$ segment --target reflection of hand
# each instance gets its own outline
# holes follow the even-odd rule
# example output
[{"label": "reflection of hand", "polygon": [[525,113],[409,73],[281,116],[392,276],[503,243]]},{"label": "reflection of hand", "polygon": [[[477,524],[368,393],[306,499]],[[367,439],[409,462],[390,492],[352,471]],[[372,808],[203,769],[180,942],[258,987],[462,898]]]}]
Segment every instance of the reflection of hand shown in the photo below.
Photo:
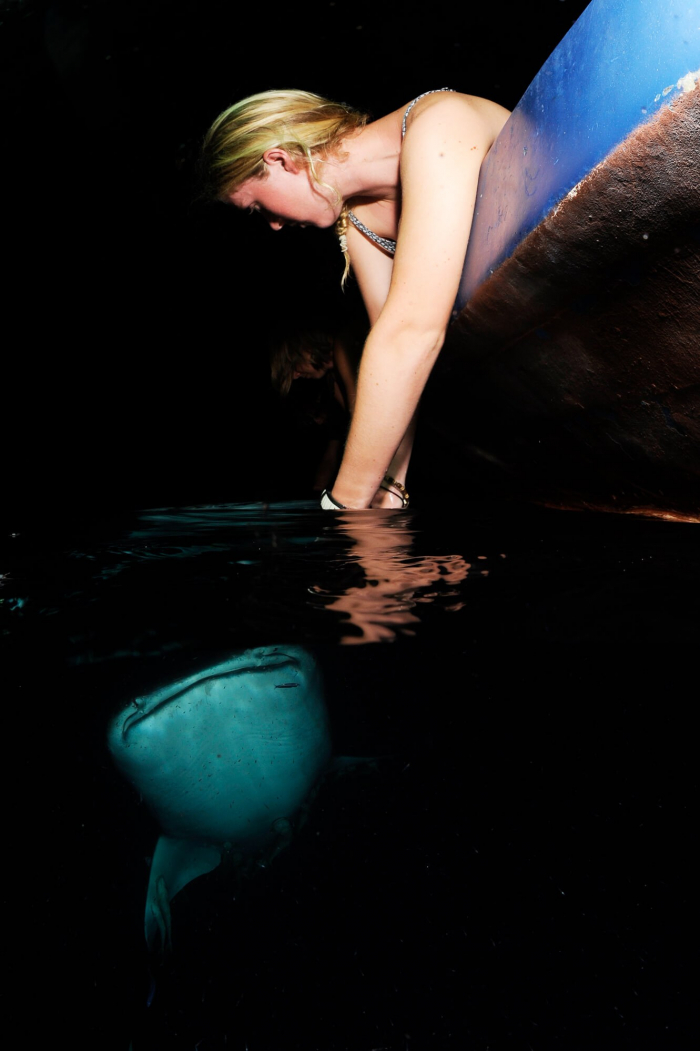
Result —
[{"label": "reflection of hand", "polygon": [[[363,584],[349,587],[326,606],[346,614],[350,623],[360,629],[360,635],[348,635],[342,641],[347,644],[393,640],[398,633],[412,634],[411,626],[420,620],[412,611],[418,603],[432,602],[440,598],[454,598],[460,594],[452,589],[466,579],[472,568],[461,555],[414,556],[410,554],[413,537],[410,516],[385,516],[368,510],[361,516],[340,512],[337,519],[338,528],[353,539],[354,546],[350,557],[360,565],[364,573]],[[453,602],[446,608],[454,610],[461,608],[462,602]]]}]

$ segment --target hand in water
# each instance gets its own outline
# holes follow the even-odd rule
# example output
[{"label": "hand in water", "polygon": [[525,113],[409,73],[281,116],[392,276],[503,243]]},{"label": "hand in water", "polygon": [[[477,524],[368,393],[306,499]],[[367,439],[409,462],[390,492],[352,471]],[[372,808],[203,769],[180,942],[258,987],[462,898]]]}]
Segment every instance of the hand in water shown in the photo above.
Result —
[{"label": "hand in water", "polygon": [[[375,494],[370,505],[371,509],[406,509],[409,502],[409,495],[404,485],[387,474],[382,484]],[[354,510],[351,508],[347,508],[338,502],[329,490],[323,490],[320,506],[325,510]]]}]

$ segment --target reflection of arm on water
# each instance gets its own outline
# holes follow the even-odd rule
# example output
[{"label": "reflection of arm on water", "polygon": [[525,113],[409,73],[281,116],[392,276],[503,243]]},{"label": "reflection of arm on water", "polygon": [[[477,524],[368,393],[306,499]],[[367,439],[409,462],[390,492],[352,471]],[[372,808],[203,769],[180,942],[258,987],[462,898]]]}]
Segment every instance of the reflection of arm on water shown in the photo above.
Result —
[{"label": "reflection of arm on water", "polygon": [[413,610],[418,603],[437,603],[445,610],[455,612],[464,606],[458,586],[470,575],[487,576],[488,572],[480,557],[478,567],[469,563],[459,554],[436,554],[426,555],[411,553],[414,534],[410,514],[398,517],[378,508],[370,514],[359,516],[339,514],[334,520],[337,530],[352,540],[353,545],[346,559],[357,564],[361,571],[360,581],[349,583],[336,594],[328,593],[317,587],[313,590],[330,610],[344,614],[353,632],[344,632],[341,642],[347,644],[393,640],[399,634],[413,634],[412,626],[420,622]]}]

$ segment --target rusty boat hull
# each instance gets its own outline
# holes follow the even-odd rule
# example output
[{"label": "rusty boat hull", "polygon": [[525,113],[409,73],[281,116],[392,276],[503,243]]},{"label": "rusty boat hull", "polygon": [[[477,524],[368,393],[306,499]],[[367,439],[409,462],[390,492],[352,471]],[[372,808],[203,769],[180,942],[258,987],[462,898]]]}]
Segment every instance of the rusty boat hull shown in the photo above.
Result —
[{"label": "rusty boat hull", "polygon": [[[478,206],[453,324],[425,398],[426,415],[460,456],[459,475],[468,491],[470,479],[501,494],[559,507],[644,514],[700,522],[700,5],[676,4],[674,0],[594,0],[540,73],[504,129],[482,169]],[[608,127],[594,112],[604,104],[616,111]],[[621,102],[621,91],[633,94],[633,105]],[[576,91],[575,105],[561,98]],[[575,73],[587,67],[589,82]]]}]

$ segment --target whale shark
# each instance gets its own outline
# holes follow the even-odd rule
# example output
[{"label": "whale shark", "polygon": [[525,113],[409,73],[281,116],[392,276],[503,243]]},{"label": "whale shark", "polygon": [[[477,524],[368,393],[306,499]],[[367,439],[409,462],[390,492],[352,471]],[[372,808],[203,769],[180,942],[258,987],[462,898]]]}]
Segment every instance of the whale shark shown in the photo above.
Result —
[{"label": "whale shark", "polygon": [[301,645],[250,648],[143,696],[130,700],[110,723],[107,737],[109,749],[118,768],[136,788],[157,820],[161,831],[151,863],[144,919],[146,941],[150,951],[171,947],[170,900],[191,881],[215,869],[225,856],[271,859],[292,840],[294,826],[302,822],[308,801],[332,763],[331,736],[321,671],[313,655]]}]

